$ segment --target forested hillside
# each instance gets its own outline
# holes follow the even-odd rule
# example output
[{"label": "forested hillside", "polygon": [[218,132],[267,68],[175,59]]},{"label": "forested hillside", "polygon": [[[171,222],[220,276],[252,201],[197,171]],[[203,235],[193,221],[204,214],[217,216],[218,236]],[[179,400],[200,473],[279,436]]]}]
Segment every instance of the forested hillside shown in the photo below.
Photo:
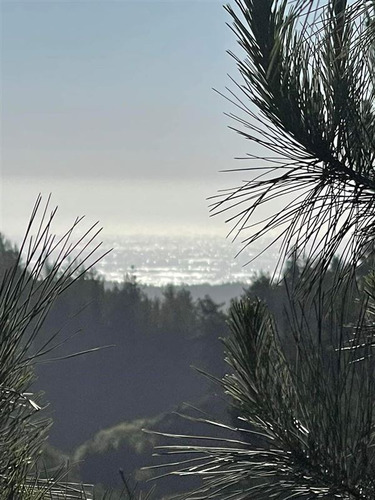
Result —
[{"label": "forested hillside", "polygon": [[[135,276],[129,276],[121,284],[110,287],[93,271],[89,271],[60,296],[47,317],[35,350],[42,346],[44,339],[56,333],[55,346],[47,357],[51,362],[38,363],[35,368],[37,379],[35,390],[45,391],[44,400],[50,404],[47,410],[54,422],[49,434],[47,462],[57,464],[62,460],[70,460],[73,465],[73,476],[88,482],[114,487],[119,483],[119,467],[141,480],[148,478],[150,473],[140,471],[140,467],[151,464],[153,445],[161,443],[160,438],[142,433],[142,427],[151,428],[168,433],[194,434],[200,427],[173,414],[174,410],[187,411],[182,405],[186,402],[196,405],[216,418],[235,422],[235,417],[227,412],[222,393],[213,382],[193,369],[192,365],[220,378],[228,369],[223,358],[223,348],[219,338],[227,336],[226,309],[207,296],[193,300],[191,292],[186,288],[165,287],[161,297],[149,298]],[[260,273],[250,286],[243,290],[243,296],[258,297],[266,302],[277,319],[281,336],[289,324],[289,294],[292,281],[309,272],[301,262],[289,261],[285,269],[283,279],[278,282],[272,281],[268,275]],[[18,250],[1,236],[0,243],[0,277],[17,261]],[[159,483],[159,492],[179,490],[181,482],[169,478]],[[337,271],[338,262],[334,261],[326,275],[324,287],[328,288]],[[372,257],[370,253],[360,267],[362,276],[368,275]],[[74,355],[98,347],[98,351]],[[61,451],[54,452],[51,445]]]},{"label": "forested hillside", "polygon": [[91,273],[74,285],[59,300],[48,317],[44,329],[50,331],[63,327],[62,337],[74,336],[53,353],[54,358],[100,346],[110,346],[99,351],[37,367],[38,387],[46,391],[46,399],[50,402],[54,420],[54,425],[51,431],[51,443],[63,449],[69,451],[101,429],[115,424],[121,421],[153,416],[170,409],[181,401],[195,401],[208,391],[208,383],[190,367],[194,365],[220,375],[223,369],[221,346],[218,338],[226,334],[225,315],[208,296],[193,302],[188,290],[176,290],[172,287],[167,287],[161,300],[147,298],[133,276],[113,290],[106,290],[102,281]]},{"label": "forested hillside", "polygon": [[[95,482],[98,470],[103,471],[99,480],[106,481],[110,476],[118,480],[118,469],[128,452],[127,467],[131,473],[133,464],[128,458],[143,446],[138,433],[129,432],[142,422],[162,421],[165,430],[166,415],[184,402],[197,404],[199,400],[206,400],[212,392],[212,383],[191,367],[194,366],[220,377],[224,372],[223,350],[219,338],[227,335],[226,316],[223,307],[207,296],[193,300],[189,289],[166,287],[161,297],[148,298],[135,276],[128,276],[123,283],[110,288],[94,271],[89,271],[62,294],[52,308],[44,323],[42,333],[34,347],[36,352],[53,333],[57,334],[53,342],[56,346],[35,369],[37,379],[34,390],[45,392],[44,400],[49,404],[47,411],[54,422],[49,434],[49,444],[81,461],[87,450],[81,447],[104,428],[124,428],[119,440],[120,446],[116,460],[108,462],[105,454],[91,461],[92,467],[81,467],[86,479]],[[2,236],[0,242],[0,276],[17,261],[18,251]],[[77,356],[72,355],[98,347],[102,349]],[[127,449],[126,440],[130,435],[133,446]],[[102,452],[111,451],[111,447],[103,443]],[[139,439],[139,445],[133,443]]]}]

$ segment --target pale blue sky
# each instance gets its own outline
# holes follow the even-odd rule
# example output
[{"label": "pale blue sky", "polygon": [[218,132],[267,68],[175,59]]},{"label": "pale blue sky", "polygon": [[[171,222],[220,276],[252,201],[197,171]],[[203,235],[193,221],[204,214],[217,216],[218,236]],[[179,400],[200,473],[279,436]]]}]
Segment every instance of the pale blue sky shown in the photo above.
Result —
[{"label": "pale blue sky", "polygon": [[244,155],[250,145],[225,127],[231,122],[222,112],[234,111],[233,106],[212,91],[212,86],[222,91],[230,82],[227,73],[237,77],[235,64],[225,51],[236,47],[234,36],[225,23],[230,20],[219,1],[126,1],[2,0],[2,156],[2,229],[11,236],[21,233],[36,194],[53,192],[55,202],[59,204],[62,224],[79,214],[87,214],[89,219],[100,219],[108,233],[186,231],[227,233],[222,221],[209,220],[205,197],[214,194],[218,188],[238,183],[231,174],[218,174],[219,170],[238,166],[232,157]]}]

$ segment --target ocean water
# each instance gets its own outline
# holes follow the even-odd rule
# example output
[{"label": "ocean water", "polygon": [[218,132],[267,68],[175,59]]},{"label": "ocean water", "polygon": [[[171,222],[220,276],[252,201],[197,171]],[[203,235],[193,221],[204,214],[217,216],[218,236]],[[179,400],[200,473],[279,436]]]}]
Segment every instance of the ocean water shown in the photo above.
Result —
[{"label": "ocean water", "polygon": [[240,243],[232,243],[229,239],[213,236],[171,236],[149,235],[130,235],[104,239],[103,244],[104,251],[112,247],[112,252],[94,267],[107,281],[120,282],[130,275],[135,275],[141,284],[146,285],[163,286],[170,283],[177,285],[191,285],[208,284],[215,285],[227,283],[249,283],[256,273],[262,270],[272,272],[277,259],[276,253],[271,251],[260,256],[253,262],[247,263],[263,249],[263,245],[246,249],[236,257],[237,252],[242,248]]}]

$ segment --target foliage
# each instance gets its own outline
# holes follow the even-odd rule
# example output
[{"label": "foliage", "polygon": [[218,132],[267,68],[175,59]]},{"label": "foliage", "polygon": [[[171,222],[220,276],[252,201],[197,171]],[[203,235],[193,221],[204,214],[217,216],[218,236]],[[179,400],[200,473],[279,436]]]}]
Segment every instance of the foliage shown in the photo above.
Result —
[{"label": "foliage", "polygon": [[[243,97],[231,99],[243,115],[233,117],[242,127],[237,131],[268,153],[248,155],[261,173],[243,185],[225,192],[213,205],[214,213],[229,210],[235,236],[246,231],[245,246],[277,230],[275,242],[280,240],[280,267],[290,258],[283,289],[289,298],[282,312],[286,318],[281,329],[278,313],[272,314],[264,302],[248,297],[232,305],[229,318],[231,336],[224,340],[230,372],[219,382],[233,402],[241,427],[226,425],[203,416],[194,420],[231,433],[233,437],[205,435],[193,436],[164,434],[169,438],[188,439],[188,444],[173,444],[159,448],[160,453],[168,455],[166,466],[177,476],[197,476],[203,479],[202,485],[182,498],[264,499],[269,498],[338,498],[370,500],[375,498],[374,338],[375,284],[374,275],[363,270],[373,248],[375,131],[374,95],[374,0],[236,0],[237,10],[227,5],[238,40],[246,58],[236,58],[243,81],[238,87]],[[48,231],[53,214],[27,248],[26,267],[19,267],[19,261],[5,277],[0,291],[1,349],[1,426],[5,431],[0,448],[0,474],[6,498],[42,497],[44,493],[29,478],[49,424],[39,417],[39,400],[27,392],[32,378],[32,365],[43,355],[50,353],[54,338],[35,342],[48,312],[59,295],[80,277],[77,259],[67,260],[77,245],[68,246],[71,230],[56,244],[61,250],[52,264],[46,265],[56,246]],[[127,312],[106,302],[103,310],[91,310],[99,321],[107,310],[106,323],[121,337],[120,325],[125,325],[133,342],[144,318],[158,326],[170,345],[176,341],[176,322],[180,322],[179,352],[173,362],[180,364],[195,336],[188,335],[193,329],[211,333],[212,319],[221,324],[220,309],[206,299],[195,305],[187,291],[166,290],[163,302],[150,300],[143,295],[133,280],[113,292],[120,305],[125,299],[130,306]],[[160,338],[150,336],[147,347],[136,359],[151,360],[159,350]],[[280,197],[285,203],[266,218],[258,217],[259,210]],[[270,299],[283,288],[265,278],[260,284]],[[139,497],[123,476],[125,498]],[[102,284],[93,286],[98,296],[105,294]],[[366,286],[356,281],[361,273]],[[115,442],[122,440],[123,427]],[[333,260],[339,250],[342,257]],[[183,459],[171,460],[183,453]]]},{"label": "foliage", "polygon": [[[191,436],[188,445],[181,444],[158,447],[162,455],[184,454],[184,465],[178,461],[174,464],[175,473],[183,476],[198,475],[203,479],[203,486],[182,498],[283,498],[375,498],[375,457],[374,453],[375,421],[374,415],[375,387],[374,359],[372,355],[373,318],[372,307],[365,306],[355,325],[350,325],[347,321],[351,314],[348,305],[354,297],[344,294],[339,308],[335,297],[331,294],[330,299],[313,297],[310,303],[298,304],[291,302],[288,337],[281,339],[272,315],[262,301],[246,298],[233,304],[230,315],[231,336],[225,341],[228,362],[233,372],[222,379],[221,384],[234,403],[241,427],[221,426],[235,434],[229,437],[216,437],[217,446],[193,444]],[[207,424],[217,426],[215,422],[205,419]],[[201,436],[201,440],[209,440],[209,436]]]},{"label": "foliage", "polygon": [[[232,437],[173,436],[189,442],[162,446],[159,450],[162,455],[184,457],[167,466],[178,476],[199,476],[202,480],[201,486],[181,498],[265,499],[318,498],[375,499],[375,378],[373,350],[374,344],[374,277],[369,271],[373,248],[375,128],[374,97],[374,1],[236,0],[238,9],[226,7],[233,20],[233,30],[245,55],[244,60],[235,56],[243,81],[238,87],[243,98],[233,96],[232,102],[242,111],[242,116],[232,116],[242,127],[238,132],[268,152],[263,155],[249,154],[260,174],[241,186],[225,191],[213,205],[214,213],[229,210],[235,236],[243,232],[251,233],[244,240],[245,247],[274,230],[280,231],[273,242],[281,240],[279,266],[289,259],[283,283],[278,284],[264,276],[242,301],[232,303],[229,320],[231,335],[224,342],[231,372],[219,382],[232,401],[238,418],[233,427],[204,418],[206,424],[232,431]],[[260,289],[270,307],[274,298],[288,297],[281,309],[272,314],[265,303],[251,295]],[[265,219],[258,217],[259,211],[278,198],[284,203]],[[216,445],[205,444],[211,439]]]},{"label": "foliage", "polygon": [[50,334],[36,350],[34,345],[49,311],[57,298],[84,273],[83,265],[92,266],[95,262],[93,256],[99,246],[89,247],[98,232],[94,226],[76,241],[72,241],[72,233],[81,220],[76,220],[72,227],[59,239],[50,232],[56,209],[48,213],[48,203],[42,211],[39,223],[37,217],[41,209],[41,198],[39,197],[34,207],[24,240],[17,256],[15,250],[9,248],[3,239],[1,246],[6,255],[11,255],[10,266],[5,271],[0,287],[0,427],[2,431],[0,445],[0,484],[1,498],[8,499],[44,498],[54,484],[47,482],[43,487],[39,488],[34,468],[51,422],[45,417],[39,395],[30,393],[30,387],[34,377],[33,367],[42,358],[52,352],[58,340],[56,335]]},{"label": "foliage", "polygon": [[[53,410],[54,424],[50,432],[51,443],[69,453],[104,428],[112,427],[121,421],[132,421],[141,417],[151,417],[172,408],[184,400],[195,401],[202,397],[208,389],[208,383],[191,369],[191,365],[203,368],[218,376],[224,372],[223,349],[216,337],[227,335],[226,316],[217,304],[210,299],[193,300],[188,290],[169,288],[161,297],[149,298],[140,283],[126,281],[113,288],[95,277],[79,280],[56,301],[45,323],[40,340],[58,325],[65,324],[63,335],[73,338],[55,351],[54,357],[64,357],[73,350],[78,352],[100,345],[113,345],[114,347],[96,354],[85,355],[78,359],[72,358],[60,363],[44,363],[37,366],[38,387],[45,392]],[[126,469],[131,472],[131,465],[127,464]],[[91,482],[91,476],[85,479]]]},{"label": "foliage", "polygon": [[76,462],[82,461],[86,456],[92,454],[103,453],[109,450],[117,450],[125,444],[132,448],[132,451],[138,454],[144,453],[145,448],[150,448],[153,440],[148,438],[142,431],[143,428],[154,425],[161,417],[150,419],[139,419],[129,422],[122,422],[109,429],[104,429],[98,432],[93,438],[79,446],[75,451],[73,459]]},{"label": "foliage", "polygon": [[[230,115],[239,125],[235,128],[240,134],[258,145],[259,154],[249,154],[247,158],[255,164],[239,170],[255,172],[260,174],[240,186],[224,192],[213,205],[213,212],[229,211],[235,236],[245,233],[244,244],[248,246],[266,234],[271,234],[275,241],[280,241],[280,265],[295,252],[300,258],[304,251],[313,262],[318,259],[325,269],[337,250],[341,250],[343,259],[358,261],[373,238],[374,190],[373,168],[375,151],[374,136],[375,117],[374,112],[374,1],[318,0],[236,0],[238,11],[228,5],[226,8],[233,20],[232,28],[244,53],[243,59],[232,54],[237,62],[242,81],[237,87],[239,95],[230,92],[229,98],[239,111],[239,115]],[[276,210],[263,220],[261,213],[279,199]]]},{"label": "foliage", "polygon": [[[30,356],[46,350],[43,356],[39,356],[31,371],[33,386],[28,392],[42,390],[47,392],[46,397],[51,404],[42,410],[47,423],[53,415],[54,425],[45,432],[55,445],[62,448],[66,453],[54,452],[50,445],[41,447],[36,469],[30,464],[30,473],[38,475],[39,483],[49,477],[59,477],[65,470],[70,474],[63,480],[76,483],[79,479],[77,455],[68,451],[87,441],[105,426],[111,427],[120,420],[136,418],[140,415],[155,415],[180,403],[182,399],[199,399],[208,388],[189,366],[193,363],[219,375],[223,370],[220,343],[215,341],[217,334],[226,335],[225,315],[220,306],[207,297],[194,301],[188,290],[168,287],[160,298],[150,299],[135,278],[131,277],[119,285],[109,286],[89,268],[82,276],[76,276],[67,289],[52,302],[37,334],[30,344]],[[87,482],[102,482],[108,485],[117,484],[117,468],[125,465],[128,472],[132,473],[145,463],[151,448],[148,444],[139,457],[133,452],[119,458],[112,468],[108,458],[109,450],[101,457],[102,465],[96,463],[97,449],[89,451],[85,456],[89,456],[89,468],[83,468],[82,475]],[[19,260],[19,251],[3,239],[0,251],[0,273],[15,269],[18,277],[24,272],[24,262]],[[129,441],[137,446],[140,433],[145,443],[153,440],[150,436],[146,439],[139,428],[134,434],[135,425],[124,426],[119,425],[121,448]],[[115,344],[116,348],[93,355],[96,345]],[[43,277],[52,266],[51,261],[46,261]],[[80,357],[70,356],[76,352],[82,353]],[[52,362],[62,358],[64,362]],[[144,422],[143,427],[151,426]],[[181,322],[181,316],[187,321]],[[112,484],[112,475],[116,477]]]}]

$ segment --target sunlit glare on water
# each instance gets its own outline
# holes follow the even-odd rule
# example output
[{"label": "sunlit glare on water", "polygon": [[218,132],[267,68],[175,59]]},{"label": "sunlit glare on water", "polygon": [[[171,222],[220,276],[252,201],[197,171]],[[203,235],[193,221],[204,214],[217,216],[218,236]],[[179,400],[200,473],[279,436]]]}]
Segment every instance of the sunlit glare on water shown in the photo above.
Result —
[{"label": "sunlit glare on water", "polygon": [[178,237],[168,236],[159,236],[133,235],[104,240],[103,244],[104,249],[112,247],[112,252],[96,265],[96,269],[106,280],[120,282],[130,276],[135,276],[141,284],[148,285],[163,286],[170,283],[175,284],[197,285],[207,283],[214,285],[226,283],[243,282],[249,282],[256,272],[261,270],[266,272],[273,269],[276,258],[274,252],[261,256],[253,262],[244,265],[261,251],[261,247],[244,250],[238,257],[234,257],[241,247],[239,243],[233,244],[228,240],[216,236],[204,237],[182,236]]}]

